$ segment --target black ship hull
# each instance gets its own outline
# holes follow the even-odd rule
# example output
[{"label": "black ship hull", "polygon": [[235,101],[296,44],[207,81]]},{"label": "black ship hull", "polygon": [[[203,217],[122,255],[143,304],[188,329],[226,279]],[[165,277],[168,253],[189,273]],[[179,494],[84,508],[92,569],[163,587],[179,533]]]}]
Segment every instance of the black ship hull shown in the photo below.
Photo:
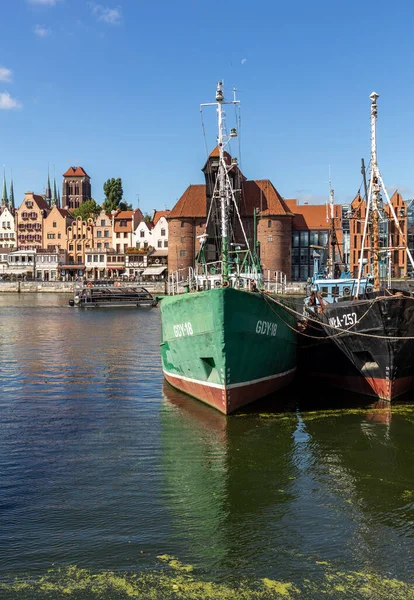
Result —
[{"label": "black ship hull", "polygon": [[[390,401],[414,388],[414,298],[407,293],[400,292],[389,296],[371,294],[366,299],[345,301],[325,305],[322,311],[316,317],[321,323],[309,322],[307,330],[308,335],[321,336],[318,340],[307,338],[302,347],[302,362],[312,374],[321,377],[332,385],[355,392],[365,394]],[[342,335],[341,330],[347,330]]]}]

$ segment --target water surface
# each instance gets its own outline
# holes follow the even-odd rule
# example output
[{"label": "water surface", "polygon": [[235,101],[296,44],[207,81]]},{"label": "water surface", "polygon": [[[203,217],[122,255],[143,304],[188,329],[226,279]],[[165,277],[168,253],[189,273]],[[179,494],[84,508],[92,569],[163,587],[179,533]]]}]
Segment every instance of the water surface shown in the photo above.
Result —
[{"label": "water surface", "polygon": [[390,409],[370,407],[367,399],[327,390],[292,387],[271,399],[254,404],[242,413],[226,417],[164,385],[159,358],[159,309],[102,309],[85,311],[67,307],[68,296],[55,294],[2,294],[0,302],[0,598],[208,598],[414,598],[414,540],[414,405],[409,398]]}]

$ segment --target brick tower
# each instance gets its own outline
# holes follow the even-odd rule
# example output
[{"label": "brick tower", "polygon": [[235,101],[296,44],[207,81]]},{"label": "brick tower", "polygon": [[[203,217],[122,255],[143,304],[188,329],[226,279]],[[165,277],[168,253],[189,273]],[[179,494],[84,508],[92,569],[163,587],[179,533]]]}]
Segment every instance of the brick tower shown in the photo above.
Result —
[{"label": "brick tower", "polygon": [[91,187],[90,178],[82,167],[78,166],[79,167],[71,167],[63,174],[62,197],[62,208],[68,207],[69,210],[77,208],[87,200],[91,199]]}]

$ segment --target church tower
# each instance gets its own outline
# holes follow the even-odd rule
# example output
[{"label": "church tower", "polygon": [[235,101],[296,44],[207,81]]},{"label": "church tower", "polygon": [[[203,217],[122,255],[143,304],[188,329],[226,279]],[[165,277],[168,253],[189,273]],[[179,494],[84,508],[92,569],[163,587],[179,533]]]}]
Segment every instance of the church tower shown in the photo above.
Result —
[{"label": "church tower", "polygon": [[90,178],[83,168],[79,166],[75,167],[71,167],[63,174],[62,197],[62,208],[66,207],[70,210],[76,209],[87,200],[91,199],[91,189]]}]

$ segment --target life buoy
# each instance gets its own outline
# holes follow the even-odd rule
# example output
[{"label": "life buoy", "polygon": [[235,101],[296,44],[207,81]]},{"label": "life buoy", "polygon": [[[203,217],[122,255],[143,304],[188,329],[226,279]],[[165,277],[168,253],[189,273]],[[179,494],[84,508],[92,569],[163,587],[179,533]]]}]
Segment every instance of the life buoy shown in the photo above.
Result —
[{"label": "life buoy", "polygon": [[92,286],[93,285],[91,281],[89,281],[87,285],[88,288],[91,288]]},{"label": "life buoy", "polygon": [[154,263],[157,264],[159,264],[160,260],[161,259],[155,259]]},{"label": "life buoy", "polygon": [[372,286],[367,286],[365,291],[367,292],[365,293],[369,293],[373,291],[373,290]]},{"label": "life buoy", "polygon": [[351,294],[351,290],[350,287],[346,286],[343,289],[343,295],[345,296],[349,296]]},{"label": "life buoy", "polygon": [[215,280],[215,284],[214,284],[216,288],[220,287],[221,286],[221,282],[217,280],[216,282]]}]

